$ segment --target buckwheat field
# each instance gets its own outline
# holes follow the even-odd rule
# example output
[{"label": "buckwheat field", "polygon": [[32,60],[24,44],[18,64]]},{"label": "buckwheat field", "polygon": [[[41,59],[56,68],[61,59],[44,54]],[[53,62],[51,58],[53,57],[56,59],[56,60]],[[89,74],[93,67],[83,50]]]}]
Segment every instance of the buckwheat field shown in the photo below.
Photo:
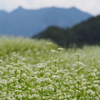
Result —
[{"label": "buckwheat field", "polygon": [[98,46],[84,46],[83,48],[79,49],[80,48],[74,49],[70,49],[72,48],[66,49],[62,48],[53,43],[49,41],[41,40],[36,40],[20,38],[13,38],[3,37],[1,38],[0,39],[0,100],[100,100],[100,47]]}]

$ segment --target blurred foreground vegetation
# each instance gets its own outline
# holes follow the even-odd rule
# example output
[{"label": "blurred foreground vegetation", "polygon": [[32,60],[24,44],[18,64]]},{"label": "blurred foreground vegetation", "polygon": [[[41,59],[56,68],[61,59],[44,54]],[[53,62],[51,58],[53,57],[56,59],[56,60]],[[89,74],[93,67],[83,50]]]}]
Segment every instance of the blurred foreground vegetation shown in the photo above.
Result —
[{"label": "blurred foreground vegetation", "polygon": [[11,38],[3,37],[1,38],[0,39],[0,100],[100,100],[100,54],[99,56],[100,51],[100,47],[98,46],[85,46],[81,49],[77,48],[78,49],[71,48],[73,49],[67,49],[61,48],[55,44],[50,42],[51,41],[40,40],[40,41],[33,39],[15,38]]}]

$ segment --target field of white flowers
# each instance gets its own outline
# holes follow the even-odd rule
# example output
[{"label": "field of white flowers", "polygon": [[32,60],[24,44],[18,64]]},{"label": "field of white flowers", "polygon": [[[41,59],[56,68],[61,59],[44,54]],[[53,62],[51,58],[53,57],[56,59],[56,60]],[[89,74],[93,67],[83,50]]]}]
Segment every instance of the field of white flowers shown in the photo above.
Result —
[{"label": "field of white flowers", "polygon": [[86,46],[81,49],[68,49],[66,50],[57,46],[56,44],[42,40],[38,41],[38,40],[25,39],[21,38],[9,38],[4,37],[0,38],[0,100],[100,100],[100,47],[98,46],[92,46],[90,47]]}]

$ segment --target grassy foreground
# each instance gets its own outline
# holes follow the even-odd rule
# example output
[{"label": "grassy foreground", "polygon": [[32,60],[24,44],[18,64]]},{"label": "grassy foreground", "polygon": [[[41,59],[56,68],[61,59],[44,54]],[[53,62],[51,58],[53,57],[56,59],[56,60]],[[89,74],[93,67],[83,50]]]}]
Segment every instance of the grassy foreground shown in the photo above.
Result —
[{"label": "grassy foreground", "polygon": [[0,100],[100,100],[100,51],[100,47],[98,46],[88,47],[86,46],[81,49],[67,49],[67,50],[60,48],[55,44],[42,40],[38,41],[38,40],[25,39],[21,38],[9,38],[4,37],[0,38]]}]

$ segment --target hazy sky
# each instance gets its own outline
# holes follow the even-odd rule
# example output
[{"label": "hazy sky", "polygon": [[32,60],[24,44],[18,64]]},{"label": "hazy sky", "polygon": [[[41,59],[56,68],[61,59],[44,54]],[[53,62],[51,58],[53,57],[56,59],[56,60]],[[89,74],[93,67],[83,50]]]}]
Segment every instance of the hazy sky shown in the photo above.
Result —
[{"label": "hazy sky", "polygon": [[13,10],[19,7],[20,6],[24,7],[22,8],[31,9],[37,9],[45,7],[49,7],[53,6],[58,7],[68,8],[73,6],[78,8],[83,11],[87,12],[94,15],[100,14],[100,0],[0,0],[0,10],[12,11]]}]

